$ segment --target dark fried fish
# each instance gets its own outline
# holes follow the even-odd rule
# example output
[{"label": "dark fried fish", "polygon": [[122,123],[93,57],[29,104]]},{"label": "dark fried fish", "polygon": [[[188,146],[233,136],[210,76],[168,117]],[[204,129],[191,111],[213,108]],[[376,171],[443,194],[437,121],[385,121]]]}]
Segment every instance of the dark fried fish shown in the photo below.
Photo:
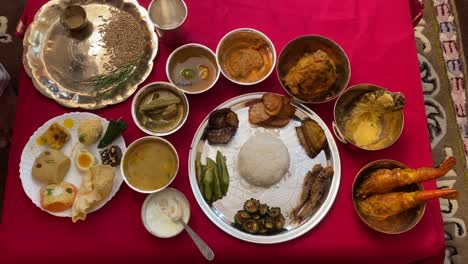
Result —
[{"label": "dark fried fish", "polygon": [[303,184],[301,196],[299,202],[296,206],[291,212],[291,217],[295,218],[305,203],[306,203],[310,196],[311,187],[318,175],[323,169],[322,165],[321,164],[317,164],[313,167],[312,171],[307,172],[307,173],[304,179]]},{"label": "dark fried fish", "polygon": [[311,185],[309,198],[302,208],[301,210],[293,220],[297,222],[301,222],[305,218],[309,216],[318,204],[318,203],[324,192],[329,182],[329,178],[333,176],[334,172],[332,167],[328,166],[323,169],[318,175]]}]

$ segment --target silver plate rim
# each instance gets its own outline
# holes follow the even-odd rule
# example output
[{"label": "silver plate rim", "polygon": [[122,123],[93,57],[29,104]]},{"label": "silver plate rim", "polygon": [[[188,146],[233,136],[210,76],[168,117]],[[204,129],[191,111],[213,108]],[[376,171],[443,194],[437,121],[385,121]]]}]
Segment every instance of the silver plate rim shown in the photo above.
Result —
[{"label": "silver plate rim", "polygon": [[[338,193],[341,177],[341,162],[337,146],[333,136],[323,120],[313,111],[301,103],[291,99],[292,105],[303,111],[309,117],[317,121],[324,131],[326,136],[332,157],[334,161],[333,167],[335,172],[329,190],[328,195],[319,209],[309,220],[298,228],[277,235],[267,236],[259,236],[248,234],[237,229],[218,218],[212,209],[205,201],[198,187],[196,180],[195,169],[196,147],[202,136],[209,116],[209,113],[200,124],[194,135],[190,148],[188,163],[188,175],[192,191],[198,204],[207,217],[219,228],[228,234],[241,240],[248,242],[260,244],[274,244],[289,241],[303,235],[320,223],[330,210],[335,200]],[[229,107],[238,103],[261,98],[265,92],[255,92],[241,95],[230,99],[222,103],[212,110],[213,111],[220,108]]]}]

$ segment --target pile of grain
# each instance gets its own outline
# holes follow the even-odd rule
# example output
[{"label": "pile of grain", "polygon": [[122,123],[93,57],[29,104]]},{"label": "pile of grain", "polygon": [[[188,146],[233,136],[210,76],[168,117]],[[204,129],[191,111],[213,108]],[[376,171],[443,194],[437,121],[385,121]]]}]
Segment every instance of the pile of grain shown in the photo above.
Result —
[{"label": "pile of grain", "polygon": [[109,57],[109,62],[104,64],[104,68],[109,71],[115,70],[125,64],[142,57],[146,46],[148,42],[146,41],[145,37],[147,30],[144,26],[137,21],[137,19],[127,12],[115,9],[111,9],[112,16],[110,17],[109,22],[103,25],[99,29],[99,31],[103,37],[104,48],[107,49]]}]

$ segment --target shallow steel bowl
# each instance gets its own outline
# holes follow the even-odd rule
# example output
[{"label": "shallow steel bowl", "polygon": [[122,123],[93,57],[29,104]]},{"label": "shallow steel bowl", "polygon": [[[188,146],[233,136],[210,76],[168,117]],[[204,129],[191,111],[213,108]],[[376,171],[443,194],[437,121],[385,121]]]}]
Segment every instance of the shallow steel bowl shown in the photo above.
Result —
[{"label": "shallow steel bowl", "polygon": [[[261,82],[270,76],[275,66],[276,60],[276,53],[275,48],[272,41],[263,33],[257,30],[250,28],[240,28],[229,32],[225,35],[223,37],[218,44],[216,51],[217,61],[220,68],[222,74],[229,80],[237,84],[242,85],[253,85]],[[252,38],[256,40],[255,41],[259,39],[263,41],[267,44],[268,48],[268,52],[271,58],[271,65],[269,70],[264,76],[257,80],[251,82],[247,82],[237,79],[229,74],[226,69],[225,64],[226,60],[226,56],[234,46],[245,41],[250,42]]]},{"label": "shallow steel bowl", "polygon": [[[211,89],[215,85],[218,80],[220,75],[220,71],[219,66],[216,61],[216,55],[212,50],[205,46],[200,44],[194,43],[190,43],[179,47],[172,52],[168,58],[166,65],[166,74],[169,81],[175,86],[185,93],[190,94],[197,94],[202,93]],[[191,57],[205,57],[210,60],[213,64],[215,68],[215,72],[209,74],[213,74],[216,76],[211,83],[203,89],[198,91],[192,91],[187,87],[182,85],[178,85],[171,74],[174,68],[176,63],[188,60]],[[192,49],[192,54],[189,56],[179,56],[187,49]]]},{"label": "shallow steel bowl", "polygon": [[[170,185],[177,176],[180,162],[179,161],[179,156],[176,149],[170,142],[163,138],[154,136],[145,136],[147,137],[142,137],[138,139],[131,143],[123,154],[120,167],[123,178],[126,184],[132,189],[140,193],[147,193],[145,194],[155,193],[165,189],[166,187]],[[158,189],[146,190],[141,189],[128,181],[127,176],[128,176],[125,172],[125,164],[129,154],[132,150],[145,142],[152,142],[160,142],[166,145],[171,148],[175,155],[177,164],[174,174],[169,182],[164,186]],[[154,176],[157,177],[157,175],[155,172]]]},{"label": "shallow steel bowl", "polygon": [[[140,129],[147,134],[154,136],[164,136],[169,135],[175,132],[184,125],[187,119],[189,111],[189,104],[188,100],[186,96],[183,92],[173,85],[169,83],[165,82],[154,82],[148,84],[140,89],[134,97],[132,102],[131,111],[133,120],[138,127]],[[164,90],[164,89],[172,92],[176,95],[180,97],[184,105],[185,109],[184,115],[178,124],[174,127],[168,130],[153,131],[145,127],[141,122],[138,117],[138,107],[142,99],[148,94],[158,90]]]}]

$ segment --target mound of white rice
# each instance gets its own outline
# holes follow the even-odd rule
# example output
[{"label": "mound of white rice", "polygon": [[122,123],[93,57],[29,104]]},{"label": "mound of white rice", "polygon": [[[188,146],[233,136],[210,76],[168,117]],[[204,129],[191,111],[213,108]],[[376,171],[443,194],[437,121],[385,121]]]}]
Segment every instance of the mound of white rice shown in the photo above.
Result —
[{"label": "mound of white rice", "polygon": [[287,147],[284,144],[281,140],[267,133],[259,133],[249,138],[244,144],[239,151],[237,163],[240,174],[249,184],[267,188],[279,182],[287,172],[289,168],[290,159]]}]

